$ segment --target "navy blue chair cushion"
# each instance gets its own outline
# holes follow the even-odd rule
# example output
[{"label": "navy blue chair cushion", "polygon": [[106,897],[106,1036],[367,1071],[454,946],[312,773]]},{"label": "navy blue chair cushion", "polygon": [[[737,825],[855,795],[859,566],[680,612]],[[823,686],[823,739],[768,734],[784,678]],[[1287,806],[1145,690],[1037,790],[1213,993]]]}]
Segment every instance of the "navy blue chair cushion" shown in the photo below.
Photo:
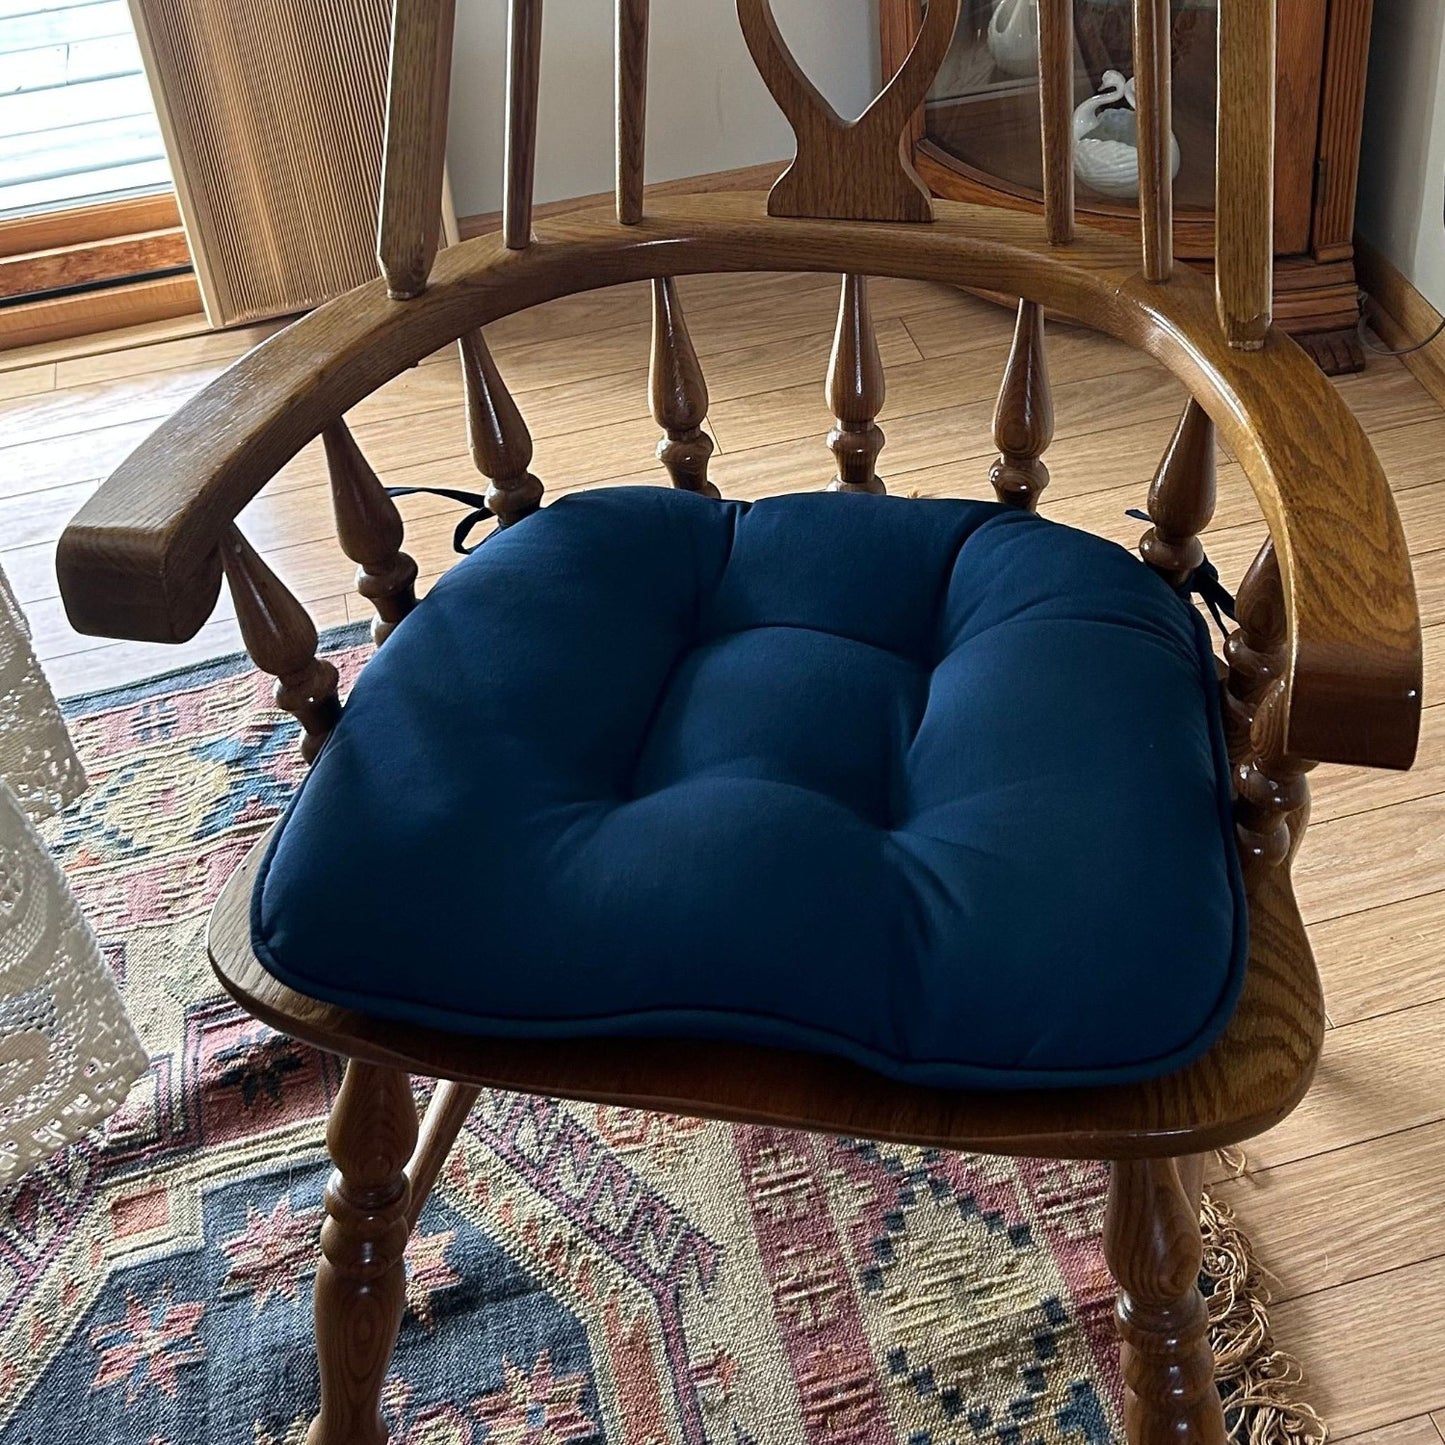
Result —
[{"label": "navy blue chair cushion", "polygon": [[377,1016],[491,1036],[644,1035],[732,1039],[842,1055],[900,1080],[944,1086],[1041,1086],[1131,1080],[1173,1069],[1204,1050],[1225,1025],[1243,979],[1246,927],[1212,654],[1197,612],[1119,546],[996,504],[828,494],[792,495],[748,505],[635,486],[566,497],[493,538],[439,582],[362,672],[340,722],[278,830],[253,895],[253,945],[264,966],[296,990]]}]

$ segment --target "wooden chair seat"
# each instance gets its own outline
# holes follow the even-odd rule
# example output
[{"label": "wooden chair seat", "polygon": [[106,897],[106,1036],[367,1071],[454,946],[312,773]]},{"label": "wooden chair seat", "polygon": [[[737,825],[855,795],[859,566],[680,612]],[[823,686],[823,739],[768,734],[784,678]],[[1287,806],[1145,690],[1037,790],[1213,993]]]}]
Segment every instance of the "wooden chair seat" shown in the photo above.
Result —
[{"label": "wooden chair seat", "polygon": [[1263,866],[1246,870],[1250,907],[1250,956],[1243,994],[1226,1032],[1201,1059],[1180,1072],[1138,1084],[1072,1090],[978,1091],[928,1089],[900,1084],[843,1061],[782,1050],[731,1044],[638,1039],[546,1041],[484,1039],[371,1017],[307,997],[283,985],[256,960],[251,947],[250,904],[254,879],[268,840],[261,841],[227,882],[211,917],[208,946],[215,971],[226,989],[249,1013],[290,1035],[347,1057],[471,1085],[818,1132],[999,1154],[1084,1159],[1186,1155],[1252,1138],[1288,1114],[1309,1086],[1324,1035],[1324,1008],[1313,958],[1285,874]]}]

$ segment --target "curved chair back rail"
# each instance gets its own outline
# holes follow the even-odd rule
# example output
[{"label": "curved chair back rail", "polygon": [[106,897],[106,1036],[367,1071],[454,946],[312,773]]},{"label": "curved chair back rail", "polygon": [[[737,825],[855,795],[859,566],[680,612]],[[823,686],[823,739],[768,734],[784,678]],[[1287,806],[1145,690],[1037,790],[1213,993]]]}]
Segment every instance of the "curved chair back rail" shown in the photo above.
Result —
[{"label": "curved chair back rail", "polygon": [[1217,326],[1208,283],[1188,273],[1161,289],[1140,277],[1132,246],[1092,232],[1066,248],[1052,248],[1031,216],[938,202],[932,225],[774,219],[756,193],[655,198],[642,222],[619,228],[610,212],[581,212],[541,222],[528,248],[509,251],[498,236],[483,236],[441,253],[426,291],[406,302],[390,300],[381,281],[343,296],[265,342],[204,390],[138,448],[76,517],[61,540],[57,566],[68,613],[80,631],[158,641],[185,640],[210,616],[220,584],[220,545],[232,520],[290,458],[364,397],[439,347],[506,315],[580,290],[677,274],[762,270],[850,272],[933,280],[1018,295],[1088,323],[1152,355],[1183,383],[1212,419],[1256,491],[1277,549],[1286,605],[1286,745],[1291,754],[1313,760],[1400,767],[1412,761],[1419,720],[1421,655],[1418,619],[1405,539],[1378,460],[1337,393],[1293,343],[1274,332],[1256,353],[1231,349]]}]

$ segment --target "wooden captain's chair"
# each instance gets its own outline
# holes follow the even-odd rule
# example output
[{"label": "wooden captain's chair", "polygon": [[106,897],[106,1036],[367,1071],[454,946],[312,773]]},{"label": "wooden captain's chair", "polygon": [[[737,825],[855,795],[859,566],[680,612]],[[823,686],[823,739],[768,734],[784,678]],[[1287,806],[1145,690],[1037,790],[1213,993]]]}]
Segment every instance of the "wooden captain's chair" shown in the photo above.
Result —
[{"label": "wooden captain's chair", "polygon": [[[210,953],[224,986],[258,1019],[351,1060],[327,1133],[334,1162],[315,1296],[322,1400],[309,1445],[382,1445],[379,1397],[403,1310],[406,1239],[480,1088],[496,1088],[962,1150],[1114,1161],[1104,1246],[1117,1282],[1129,1437],[1136,1445],[1221,1445],[1225,1434],[1200,1291],[1199,1155],[1269,1129],[1301,1100],[1322,1045],[1322,995],[1289,877],[1307,812],[1306,771],[1320,761],[1403,769],[1413,761],[1420,711],[1421,639],[1406,547],[1385,478],[1359,425],[1301,350],[1271,326],[1271,213],[1275,8],[1273,0],[1219,0],[1218,270],[1214,286],[1171,261],[1169,0],[1133,0],[1143,247],[1075,226],[1072,187],[1072,0],[1040,0],[1044,216],[930,200],[899,143],[950,43],[960,0],[932,0],[908,60],[858,121],[840,120],[792,60],[765,0],[736,0],[756,66],[795,130],[798,156],[768,194],[646,195],[643,185],[648,0],[617,0],[617,211],[588,210],[534,223],[531,198],[538,101],[541,0],[511,0],[505,211],[501,230],[436,254],[452,18],[451,0],[397,0],[379,243],[382,275],[260,344],[145,441],[76,516],[62,540],[58,566],[68,614],[82,632],[180,642],[206,622],[225,578],[249,652],[303,728],[302,751],[315,765],[295,809],[227,884],[211,920]],[[1157,614],[1148,657],[1174,670],[1218,741],[1226,858],[1209,866],[1241,882],[1239,970],[1204,1044],[1110,1072],[1068,1038],[1059,1073],[967,1058],[923,1062],[793,1029],[766,1038],[739,1022],[569,1029],[555,1020],[491,1028],[450,995],[395,1005],[366,972],[439,969],[433,957],[298,961],[270,928],[257,874],[286,862],[286,830],[308,828],[303,874],[328,836],[319,802],[365,810],[372,796],[340,774],[366,768],[366,730],[414,703],[386,693],[436,675],[437,627],[462,615],[500,674],[541,595],[521,579],[535,550],[558,546],[581,615],[604,589],[570,527],[607,539],[614,515],[701,549],[722,525],[737,542],[811,519],[852,564],[859,529],[956,529],[955,572],[985,534],[1074,559]],[[708,474],[707,395],[673,277],[754,270],[840,272],[843,296],[825,391],[834,415],[835,494],[746,507],[719,498]],[[528,431],[483,340],[486,324],[558,296],[643,279],[653,287],[652,400],[672,485],[543,504]],[[887,499],[875,468],[884,380],[868,309],[867,275],[934,280],[1023,298],[996,416],[995,504]],[[1141,561],[1037,517],[1052,426],[1043,319],[1048,307],[1148,352],[1191,396],[1150,492]],[[399,514],[346,428],[344,413],[392,378],[450,341],[461,341],[472,446],[498,530],[419,605]],[[325,441],[341,543],[387,647],[343,708],[310,620],[238,531],[235,519],[271,476],[317,435]],[[1216,432],[1246,471],[1271,531],[1238,596],[1238,625],[1201,688],[1187,638],[1196,614],[1169,589],[1190,584],[1213,507]],[[468,989],[487,989],[487,951],[513,929],[524,873],[504,838],[484,860],[493,918],[468,936]],[[1197,940],[1145,922],[1130,947],[1149,950],[1166,978]],[[522,733],[470,744],[471,769],[506,783]],[[1062,812],[1070,782],[1040,765],[1036,805]],[[301,929],[342,918],[319,893],[296,907]],[[410,1074],[442,1079],[418,1128]],[[1176,808],[1169,789],[1128,803],[1139,821]],[[1106,713],[1120,677],[1102,670],[1088,695]],[[426,706],[459,707],[447,663]],[[534,960],[539,989],[570,961],[553,953]],[[892,602],[892,583],[852,608],[864,619]],[[667,836],[683,846],[707,813],[686,815]],[[1052,880],[1040,869],[1034,911],[1048,912]],[[705,902],[707,878],[676,878]],[[338,859],[362,844],[333,835]]]}]

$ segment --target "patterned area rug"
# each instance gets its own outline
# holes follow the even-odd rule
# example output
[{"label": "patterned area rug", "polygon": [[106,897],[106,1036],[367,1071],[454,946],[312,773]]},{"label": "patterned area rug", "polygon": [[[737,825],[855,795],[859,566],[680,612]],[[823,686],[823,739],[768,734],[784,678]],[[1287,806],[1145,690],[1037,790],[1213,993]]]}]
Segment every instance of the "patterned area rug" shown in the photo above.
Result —
[{"label": "patterned area rug", "polygon": [[[992,1160],[493,1094],[475,1111],[410,1247],[408,1307],[385,1404],[397,1445],[655,1445],[945,1445],[949,1442],[1103,1445],[1122,1439],[1109,1281],[1098,1244],[1106,1176],[1101,1166]],[[204,955],[205,918],[222,882],[284,803],[300,772],[293,726],[270,708],[268,682],[236,658],[70,705],[72,726],[93,787],[51,833],[152,1055],[151,1069],[107,1128],[0,1196],[0,1445],[125,1442],[147,1445],[300,1445],[317,1400],[310,1299],[324,1179],[323,1119],[341,1078],[339,1062],[255,1025],[221,994]],[[1241,1239],[1213,1214],[1207,1278],[1236,1401],[1235,1427],[1258,1441],[1312,1433],[1310,1417],[1278,1408],[1294,1376],[1272,1349]],[[326,640],[346,678],[365,656],[354,628]]]}]

